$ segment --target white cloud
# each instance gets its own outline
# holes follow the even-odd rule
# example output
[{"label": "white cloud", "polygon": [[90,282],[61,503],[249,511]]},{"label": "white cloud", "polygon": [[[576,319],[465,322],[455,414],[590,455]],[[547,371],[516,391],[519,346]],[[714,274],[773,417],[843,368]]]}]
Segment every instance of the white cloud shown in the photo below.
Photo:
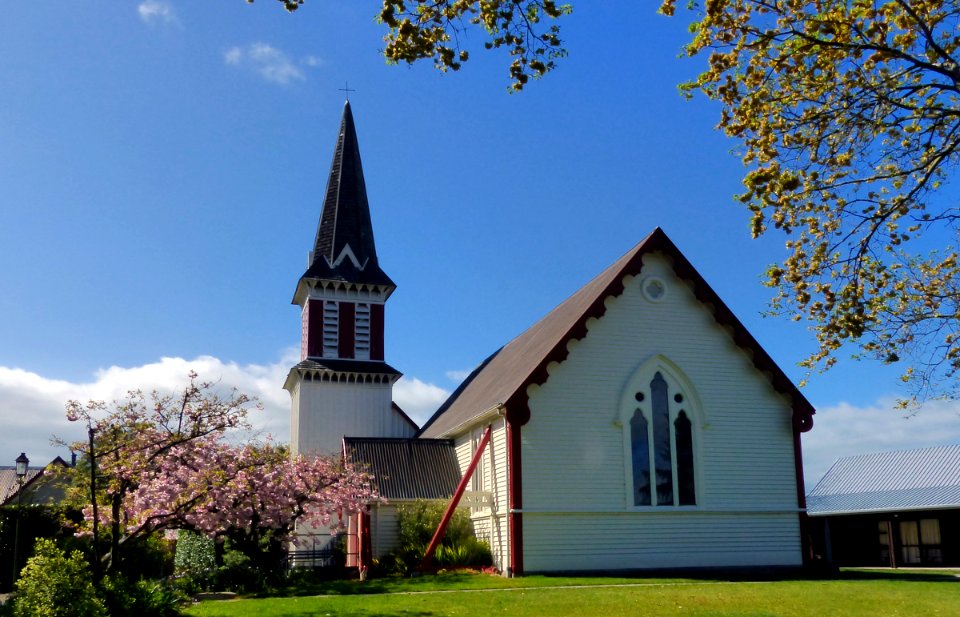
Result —
[{"label": "white cloud", "polygon": [[393,387],[393,397],[396,403],[417,423],[422,426],[447,398],[450,392],[435,385],[426,383],[416,378],[410,377],[402,377]]},{"label": "white cloud", "polygon": [[310,67],[318,67],[323,65],[323,60],[317,56],[309,55],[301,58],[301,64]]},{"label": "white cloud", "polygon": [[938,401],[928,402],[914,413],[908,414],[895,409],[893,399],[882,399],[868,407],[857,407],[844,403],[819,409],[814,417],[814,428],[802,437],[806,490],[810,491],[839,457],[877,452],[960,443],[960,402]]},{"label": "white cloud", "polygon": [[231,47],[224,55],[224,59],[227,64],[234,65],[238,65],[242,62],[243,58],[243,51],[238,47]]},{"label": "white cloud", "polygon": [[[83,427],[66,421],[63,404],[70,399],[112,400],[123,396],[128,389],[175,391],[182,387],[190,370],[197,372],[201,379],[217,382],[220,388],[235,388],[260,399],[265,409],[252,413],[251,419],[257,431],[274,435],[279,442],[289,440],[289,396],[282,386],[290,367],[299,360],[299,350],[289,349],[276,363],[240,365],[205,355],[192,359],[166,358],[138,367],[111,367],[97,371],[89,381],[73,383],[14,368],[0,366],[0,465],[10,465],[19,452],[26,452],[32,462],[44,463],[59,455],[67,457],[69,452],[50,444],[50,436],[56,435],[70,441],[83,439]],[[844,403],[818,409],[813,430],[802,436],[806,486],[809,491],[839,457],[889,450],[914,448],[960,442],[960,402],[932,401],[910,416],[895,410],[893,399],[883,399],[868,407],[857,407]],[[407,375],[394,385],[394,400],[421,426],[449,395],[449,390]],[[447,376],[457,381],[465,377],[468,371],[450,371]]]},{"label": "white cloud", "polygon": [[226,64],[246,68],[253,71],[266,80],[275,83],[286,85],[294,81],[303,81],[305,77],[304,73],[289,57],[286,53],[266,43],[258,42],[243,48],[236,46],[230,48],[224,54],[224,60]]},{"label": "white cloud", "polygon": [[472,370],[452,370],[445,373],[446,377],[452,381],[457,383],[461,382],[465,379],[471,374]]},{"label": "white cloud", "polygon": [[146,23],[150,24],[181,25],[173,7],[170,3],[159,0],[145,0],[138,5],[138,12],[141,20]]},{"label": "white cloud", "polygon": [[0,367],[0,424],[5,428],[0,433],[0,465],[8,464],[21,452],[26,452],[32,463],[45,464],[58,455],[68,458],[69,451],[50,443],[51,436],[55,435],[69,442],[83,439],[85,427],[67,422],[64,411],[65,401],[72,399],[84,401],[92,399],[109,401],[123,397],[128,390],[175,392],[184,386],[189,371],[194,370],[202,380],[216,382],[219,389],[235,388],[260,400],[265,409],[251,412],[250,420],[259,434],[273,434],[279,442],[289,441],[289,395],[281,388],[288,370],[300,357],[292,350],[276,363],[266,365],[226,363],[210,356],[203,356],[190,360],[179,358],[163,358],[157,362],[130,368],[115,366],[97,371],[90,382],[76,383],[53,379],[19,369]]},{"label": "white cloud", "polygon": [[[289,370],[299,359],[299,349],[288,349],[276,363],[242,365],[203,355],[194,359],[164,358],[156,362],[134,367],[113,366],[97,371],[90,381],[77,383],[45,377],[28,371],[0,366],[0,465],[10,465],[20,452],[25,452],[33,464],[45,464],[58,455],[68,460],[70,451],[50,443],[54,434],[70,443],[85,438],[84,426],[66,421],[64,405],[68,400],[113,400],[122,398],[128,390],[175,392],[185,385],[188,372],[195,371],[201,380],[215,382],[217,388],[227,390],[233,388],[259,399],[264,410],[251,412],[250,419],[258,435],[270,434],[279,442],[289,442],[290,397],[282,387]],[[422,425],[449,395],[448,391],[412,377],[403,377],[394,387],[394,400],[416,421]]]}]

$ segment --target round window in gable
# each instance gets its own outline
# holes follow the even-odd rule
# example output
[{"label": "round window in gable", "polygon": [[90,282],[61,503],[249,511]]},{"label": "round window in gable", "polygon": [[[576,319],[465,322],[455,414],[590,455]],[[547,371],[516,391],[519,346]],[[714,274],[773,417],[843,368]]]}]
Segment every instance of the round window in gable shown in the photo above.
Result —
[{"label": "round window in gable", "polygon": [[666,297],[667,289],[663,280],[658,277],[652,276],[645,279],[642,286],[642,293],[647,300],[654,303],[662,301]]}]

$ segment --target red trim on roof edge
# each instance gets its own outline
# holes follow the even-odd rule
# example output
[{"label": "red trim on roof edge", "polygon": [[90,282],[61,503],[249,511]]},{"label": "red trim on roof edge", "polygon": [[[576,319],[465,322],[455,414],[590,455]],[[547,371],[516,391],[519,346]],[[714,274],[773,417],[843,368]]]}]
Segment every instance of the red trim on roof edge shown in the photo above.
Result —
[{"label": "red trim on roof edge", "polygon": [[561,340],[548,355],[545,361],[540,363],[536,369],[531,373],[526,385],[535,384],[541,385],[547,381],[548,375],[547,367],[550,362],[563,362],[569,354],[568,343],[572,340],[581,340],[586,337],[588,330],[586,324],[589,318],[601,318],[606,312],[605,299],[610,296],[618,296],[624,292],[623,276],[620,276],[605,289],[603,294],[595,300]]},{"label": "red trim on roof edge", "polygon": [[520,388],[507,401],[507,418],[521,426],[530,419],[529,401],[526,391],[530,385],[542,385],[548,378],[547,366],[552,362],[562,362],[568,357],[567,342],[584,338],[587,333],[586,323],[591,318],[601,318],[606,311],[605,299],[621,295],[625,289],[623,280],[626,275],[636,275],[640,273],[645,255],[658,251],[665,254],[673,260],[673,268],[679,278],[693,282],[693,293],[700,302],[712,306],[714,319],[720,325],[733,328],[733,341],[740,347],[753,352],[752,363],[757,370],[768,373],[773,388],[790,398],[793,411],[793,425],[796,432],[808,432],[813,426],[814,408],[720,298],[659,226],[647,238],[617,276],[604,290],[537,366]]}]

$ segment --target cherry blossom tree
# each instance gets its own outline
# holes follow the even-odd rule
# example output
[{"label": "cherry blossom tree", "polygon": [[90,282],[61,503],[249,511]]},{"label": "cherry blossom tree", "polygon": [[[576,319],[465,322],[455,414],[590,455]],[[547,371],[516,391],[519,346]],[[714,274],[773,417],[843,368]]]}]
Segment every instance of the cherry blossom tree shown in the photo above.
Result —
[{"label": "cherry blossom tree", "polygon": [[[745,169],[740,200],[752,213],[752,235],[784,233],[787,257],[767,270],[767,284],[774,289],[773,311],[808,321],[817,336],[818,348],[803,364],[812,369],[827,369],[847,350],[891,364],[899,362],[910,397],[902,401],[903,406],[936,397],[960,398],[960,218],[955,187],[949,187],[960,159],[960,5],[959,0],[790,0],[715,0],[691,4],[696,20],[686,52],[706,59],[706,69],[682,90],[702,93],[720,104],[719,128],[738,143]],[[676,0],[664,0],[661,11],[672,14]]]},{"label": "cherry blossom tree", "polygon": [[295,523],[327,525],[336,517],[360,511],[376,498],[369,476],[329,458],[289,457],[287,450],[268,441],[236,444],[228,439],[241,429],[248,429],[247,412],[260,406],[247,396],[234,391],[224,397],[210,382],[200,382],[192,372],[184,389],[178,396],[130,391],[125,398],[109,404],[103,401],[67,402],[67,419],[87,423],[90,439],[71,446],[83,455],[91,473],[74,495],[84,507],[84,523],[79,533],[93,533],[96,547],[99,528],[106,529],[110,547],[103,559],[108,570],[118,569],[124,544],[135,538],[166,529],[187,529],[214,536],[238,533],[253,537],[269,529],[282,539],[291,538]]}]

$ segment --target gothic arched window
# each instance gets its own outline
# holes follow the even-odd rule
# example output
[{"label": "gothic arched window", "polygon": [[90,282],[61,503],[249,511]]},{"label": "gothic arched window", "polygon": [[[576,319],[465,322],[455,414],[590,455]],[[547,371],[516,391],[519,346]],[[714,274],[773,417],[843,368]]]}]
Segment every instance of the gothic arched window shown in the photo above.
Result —
[{"label": "gothic arched window", "polygon": [[625,446],[627,450],[629,465],[628,476],[632,497],[629,503],[633,506],[696,506],[696,461],[693,417],[695,413],[689,393],[680,385],[681,381],[672,376],[659,364],[651,370],[640,370],[629,388],[633,395],[626,398],[624,417]]}]

